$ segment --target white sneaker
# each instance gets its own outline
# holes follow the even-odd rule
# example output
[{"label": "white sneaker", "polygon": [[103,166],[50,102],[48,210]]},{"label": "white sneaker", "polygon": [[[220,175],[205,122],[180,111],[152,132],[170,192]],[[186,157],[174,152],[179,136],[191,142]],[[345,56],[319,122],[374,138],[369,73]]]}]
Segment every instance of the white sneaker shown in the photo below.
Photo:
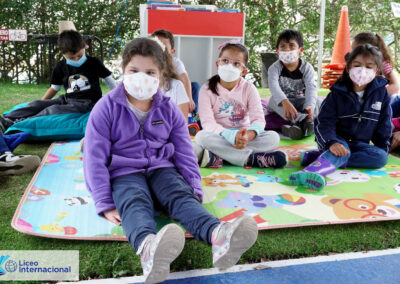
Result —
[{"label": "white sneaker", "polygon": [[146,284],[151,283],[158,283],[163,281],[167,278],[170,271],[170,263],[177,258],[184,248],[185,238],[183,230],[175,224],[168,224],[161,229],[156,235],[152,234],[148,235],[142,242],[138,250],[137,254],[140,255],[141,263]]},{"label": "white sneaker", "polygon": [[38,156],[30,155],[15,155],[10,152],[6,152],[0,155],[0,176],[11,175],[17,175],[32,171],[38,167],[40,163],[40,159]]},{"label": "white sneaker", "polygon": [[254,244],[257,239],[258,233],[258,229],[257,224],[251,216],[247,215],[242,215],[231,223],[227,222],[222,222],[219,226],[215,228],[212,234],[212,243],[213,265],[218,268],[223,269],[229,268],[238,262],[242,254],[250,248]]}]

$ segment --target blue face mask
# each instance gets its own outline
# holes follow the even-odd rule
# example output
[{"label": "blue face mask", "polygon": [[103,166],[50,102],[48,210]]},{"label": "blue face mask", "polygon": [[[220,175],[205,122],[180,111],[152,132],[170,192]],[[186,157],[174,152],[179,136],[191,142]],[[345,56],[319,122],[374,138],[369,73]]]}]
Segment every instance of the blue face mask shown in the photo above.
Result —
[{"label": "blue face mask", "polygon": [[85,63],[87,59],[86,55],[84,54],[78,61],[70,60],[71,59],[66,59],[66,63],[71,66],[79,68],[77,67],[79,67]]}]

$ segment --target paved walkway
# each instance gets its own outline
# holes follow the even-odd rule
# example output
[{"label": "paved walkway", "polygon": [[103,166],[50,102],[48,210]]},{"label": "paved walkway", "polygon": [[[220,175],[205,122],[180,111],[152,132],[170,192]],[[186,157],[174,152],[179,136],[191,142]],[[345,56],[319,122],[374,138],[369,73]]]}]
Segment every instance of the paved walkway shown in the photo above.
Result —
[{"label": "paved walkway", "polygon": [[[169,276],[168,280],[163,283],[172,284],[204,284],[227,283],[233,284],[272,283],[277,283],[281,284],[290,283],[338,283],[342,284],[349,283],[380,283],[400,283],[400,248],[388,250],[365,252],[338,254],[329,256],[322,256],[298,259],[294,259],[235,266],[225,271],[220,271],[216,269],[206,269],[172,273]],[[106,283],[143,283],[143,277],[140,276],[115,279],[109,279],[82,281],[77,283],[97,284]]]}]

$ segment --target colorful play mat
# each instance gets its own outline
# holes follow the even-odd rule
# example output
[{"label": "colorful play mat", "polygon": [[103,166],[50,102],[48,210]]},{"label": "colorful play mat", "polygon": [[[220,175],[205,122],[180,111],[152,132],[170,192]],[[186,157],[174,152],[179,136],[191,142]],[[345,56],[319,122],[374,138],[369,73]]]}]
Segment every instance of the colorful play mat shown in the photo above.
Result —
[{"label": "colorful play mat", "polygon": [[[312,137],[298,141],[282,140],[280,146],[290,157],[290,162],[286,168],[277,170],[268,169],[246,168],[225,165],[222,169],[200,169],[203,179],[204,199],[203,206],[212,214],[224,221],[230,221],[243,214],[251,215],[257,222],[260,230],[287,227],[400,219],[400,159],[393,156],[389,157],[388,164],[383,168],[375,170],[355,169],[340,169],[328,176],[328,186],[319,192],[300,186],[289,185],[288,178],[291,173],[299,169],[299,160],[303,151],[316,148]],[[21,233],[54,238],[100,240],[126,240],[121,226],[117,226],[96,214],[92,198],[86,189],[83,171],[82,154],[79,150],[79,142],[70,142],[66,143],[53,143],[50,147],[21,200],[12,221],[12,226]],[[162,214],[156,217],[159,228],[171,220]]]}]

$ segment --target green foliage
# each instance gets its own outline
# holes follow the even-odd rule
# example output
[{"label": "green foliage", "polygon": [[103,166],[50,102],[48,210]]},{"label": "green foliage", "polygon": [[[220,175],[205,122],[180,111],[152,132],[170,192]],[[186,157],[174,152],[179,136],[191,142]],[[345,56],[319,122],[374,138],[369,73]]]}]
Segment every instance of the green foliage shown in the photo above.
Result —
[{"label": "green foliage", "polygon": [[[308,0],[199,0],[197,1],[179,1],[200,4],[210,4],[226,8],[236,8],[245,13],[246,17],[245,34],[245,43],[250,49],[249,70],[258,85],[261,81],[261,62],[259,53],[263,51],[274,51],[277,38],[280,32],[287,28],[299,29],[303,34],[305,41],[305,51],[303,57],[316,68],[317,66],[319,24],[320,18],[320,1]],[[78,30],[84,34],[90,34],[98,36],[104,41],[106,56],[112,45],[119,21],[125,5],[125,0],[107,0],[103,1],[91,0],[56,0],[52,1],[36,0],[5,0],[0,2],[0,26],[6,28],[25,28],[31,34],[58,33],[58,20],[72,20]],[[399,53],[400,41],[399,19],[395,19],[391,10],[390,1],[358,0],[326,0],[324,54],[324,60],[329,61],[336,33],[341,7],[347,5],[349,9],[349,18],[352,35],[366,30],[381,34],[386,38],[393,38],[389,44],[397,64],[400,60]],[[139,5],[145,1],[129,0],[119,34],[124,42],[139,34]],[[11,50],[8,50],[8,56],[5,63],[11,72],[14,59]],[[120,44],[117,43],[113,59],[121,52]],[[27,55],[21,51],[21,59],[26,61]]]}]

